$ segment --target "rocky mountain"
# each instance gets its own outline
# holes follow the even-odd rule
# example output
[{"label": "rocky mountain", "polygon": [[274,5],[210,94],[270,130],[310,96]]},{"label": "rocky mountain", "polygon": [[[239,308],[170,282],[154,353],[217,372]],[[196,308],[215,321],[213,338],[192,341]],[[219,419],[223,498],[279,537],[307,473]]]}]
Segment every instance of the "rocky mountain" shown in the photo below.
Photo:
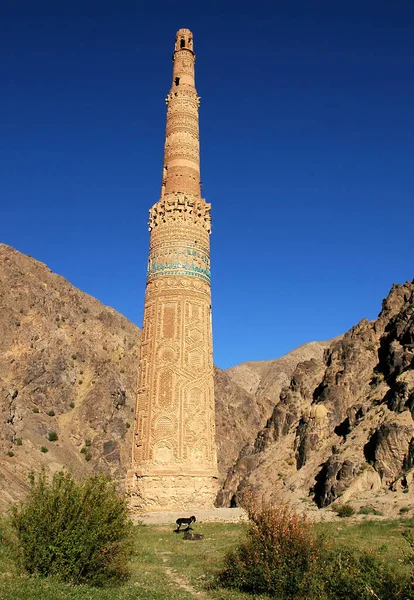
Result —
[{"label": "rocky mountain", "polygon": [[[340,499],[383,506],[392,504],[399,507],[413,503],[412,478],[414,459],[413,417],[414,413],[414,283],[393,287],[376,322],[363,321],[334,343],[310,343],[275,361],[248,363],[223,371],[215,369],[216,418],[219,467],[222,486],[217,504],[225,506],[237,504],[237,495],[247,483],[260,493],[275,499],[286,499],[315,512]],[[45,466],[53,472],[65,466],[78,474],[102,470],[111,474],[122,484],[129,461],[134,414],[140,335],[140,330],[121,315],[73,286],[42,263],[0,244],[0,481],[0,506],[23,496],[27,488],[29,471]]]},{"label": "rocky mountain", "polygon": [[377,320],[370,322],[363,320],[325,351],[322,363],[314,359],[302,362],[296,366],[289,385],[283,389],[266,426],[259,431],[253,445],[243,451],[229,473],[219,497],[220,505],[237,504],[237,496],[246,484],[269,499],[286,500],[309,507],[309,501],[321,509],[336,501],[345,502],[351,500],[359,507],[368,503],[388,515],[402,506],[413,509],[414,426],[414,282],[402,285],[394,285]]},{"label": "rocky mountain", "polygon": [[122,479],[132,443],[130,436],[134,415],[140,331],[122,315],[72,286],[68,281],[50,271],[47,266],[4,245],[0,246],[0,504],[21,497],[27,486],[29,472],[43,465],[55,471],[66,465],[78,474],[99,468]]},{"label": "rocky mountain", "polygon": [[[62,277],[51,272],[47,266],[5,245],[0,245],[0,457],[0,506],[22,496],[27,488],[29,471],[45,466],[55,472],[65,466],[79,474],[100,469],[115,477],[122,483],[129,462],[137,380],[140,330],[117,312],[77,289]],[[219,471],[223,481],[245,445],[253,442],[258,430],[262,428],[271,414],[274,403],[264,396],[256,396],[239,387],[226,373],[215,368],[215,380]]]},{"label": "rocky mountain", "polygon": [[234,383],[249,393],[261,398],[267,398],[271,407],[278,401],[281,390],[290,383],[291,377],[298,363],[308,360],[314,359],[318,362],[322,362],[324,353],[333,340],[326,342],[310,342],[295,349],[284,356],[273,360],[248,362],[227,369],[226,372]]},{"label": "rocky mountain", "polygon": [[[299,347],[282,357],[267,361],[246,362],[223,371],[216,369],[215,376],[216,415],[218,449],[220,476],[225,478],[229,470],[241,455],[249,454],[254,444],[257,433],[265,426],[273,411],[274,406],[278,402],[280,393],[283,387],[289,384],[293,373],[299,362],[312,359],[318,364],[322,364],[324,351],[329,347],[330,342],[310,342]],[[223,503],[222,491],[217,502]],[[227,496],[225,505],[229,504],[230,500]]]}]

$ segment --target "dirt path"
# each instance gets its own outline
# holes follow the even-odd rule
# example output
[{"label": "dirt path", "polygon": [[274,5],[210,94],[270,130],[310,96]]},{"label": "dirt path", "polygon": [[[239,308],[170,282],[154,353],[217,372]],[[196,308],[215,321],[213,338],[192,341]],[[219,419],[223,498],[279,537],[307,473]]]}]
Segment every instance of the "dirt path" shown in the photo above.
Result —
[{"label": "dirt path", "polygon": [[195,598],[202,600],[208,600],[208,596],[204,592],[196,590],[183,576],[172,569],[167,565],[168,559],[167,555],[171,554],[171,552],[163,552],[161,553],[163,564],[163,570],[166,574],[169,580],[173,583],[180,589],[184,590]]}]

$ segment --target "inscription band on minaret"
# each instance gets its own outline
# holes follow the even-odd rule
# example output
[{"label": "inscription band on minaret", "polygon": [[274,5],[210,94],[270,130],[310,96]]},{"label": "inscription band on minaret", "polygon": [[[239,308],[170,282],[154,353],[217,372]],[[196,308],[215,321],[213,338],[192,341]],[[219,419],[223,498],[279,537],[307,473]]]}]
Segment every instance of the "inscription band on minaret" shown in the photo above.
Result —
[{"label": "inscription band on minaret", "polygon": [[216,493],[217,473],[212,346],[209,236],[211,228],[210,206],[200,195],[199,127],[198,123],[199,99],[195,88],[193,38],[189,29],[179,29],[174,48],[172,86],[167,98],[167,118],[160,200],[150,210],[150,244],[139,369],[137,404],[131,467],[127,476],[127,489],[130,494],[132,509],[149,511],[212,507]]}]

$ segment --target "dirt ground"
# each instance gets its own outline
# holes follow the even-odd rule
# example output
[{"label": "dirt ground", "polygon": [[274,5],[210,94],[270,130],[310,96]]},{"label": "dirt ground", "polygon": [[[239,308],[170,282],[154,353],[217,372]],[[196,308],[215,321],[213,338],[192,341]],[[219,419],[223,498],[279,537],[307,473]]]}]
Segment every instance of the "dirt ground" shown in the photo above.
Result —
[{"label": "dirt ground", "polygon": [[213,522],[218,522],[235,523],[243,521],[247,521],[247,514],[242,508],[215,508],[208,510],[197,510],[197,509],[178,512],[162,512],[146,513],[131,516],[133,522],[147,524],[175,524],[176,520],[181,517],[189,517],[195,515],[198,523]]}]

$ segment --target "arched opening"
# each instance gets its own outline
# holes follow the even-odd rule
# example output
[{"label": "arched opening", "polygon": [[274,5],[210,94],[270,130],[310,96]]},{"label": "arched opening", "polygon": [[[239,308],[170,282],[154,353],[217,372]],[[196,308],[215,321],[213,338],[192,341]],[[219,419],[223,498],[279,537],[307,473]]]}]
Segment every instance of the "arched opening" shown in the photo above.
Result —
[{"label": "arched opening", "polygon": [[185,46],[185,39],[181,39],[180,42],[180,48],[184,48]]},{"label": "arched opening", "polygon": [[175,77],[175,80],[174,81],[176,86],[178,86],[180,81],[180,78],[179,77]]}]

